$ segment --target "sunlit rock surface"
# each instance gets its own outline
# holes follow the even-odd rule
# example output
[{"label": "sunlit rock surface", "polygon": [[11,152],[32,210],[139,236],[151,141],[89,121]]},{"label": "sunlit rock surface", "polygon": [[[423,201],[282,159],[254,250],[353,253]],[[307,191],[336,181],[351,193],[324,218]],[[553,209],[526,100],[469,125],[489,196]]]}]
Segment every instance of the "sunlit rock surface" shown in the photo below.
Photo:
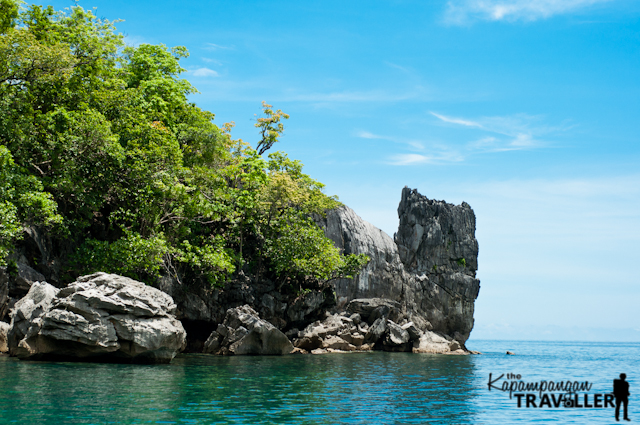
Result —
[{"label": "sunlit rock surface", "polygon": [[176,306],[172,298],[164,292],[128,278],[111,274],[97,273],[79,278],[75,282],[59,290],[45,282],[35,282],[25,297],[16,303],[11,315],[12,319],[9,334],[9,350],[11,355],[26,359],[57,359],[149,363],[168,363],[185,346],[186,334],[181,323],[174,316]]}]

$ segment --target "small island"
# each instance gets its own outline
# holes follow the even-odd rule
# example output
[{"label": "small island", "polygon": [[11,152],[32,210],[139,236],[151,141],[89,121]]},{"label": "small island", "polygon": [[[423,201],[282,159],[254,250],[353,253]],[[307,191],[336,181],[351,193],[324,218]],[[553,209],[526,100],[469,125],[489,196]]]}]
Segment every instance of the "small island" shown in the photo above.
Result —
[{"label": "small island", "polygon": [[322,184],[302,172],[303,164],[272,148],[282,135],[287,114],[263,102],[263,115],[256,120],[258,135],[255,147],[231,136],[232,122],[216,126],[213,113],[200,109],[187,98],[197,90],[181,76],[180,60],[189,54],[184,47],[167,48],[163,45],[126,46],[112,24],[77,6],[67,13],[36,5],[23,9],[10,0],[1,12],[0,125],[0,350],[22,358],[167,363],[180,351],[221,354],[283,354],[381,350],[464,354],[473,323],[474,302],[478,294],[475,216],[470,206],[431,200],[405,186],[398,209],[400,226],[393,238],[364,220],[335,197],[324,194]]}]

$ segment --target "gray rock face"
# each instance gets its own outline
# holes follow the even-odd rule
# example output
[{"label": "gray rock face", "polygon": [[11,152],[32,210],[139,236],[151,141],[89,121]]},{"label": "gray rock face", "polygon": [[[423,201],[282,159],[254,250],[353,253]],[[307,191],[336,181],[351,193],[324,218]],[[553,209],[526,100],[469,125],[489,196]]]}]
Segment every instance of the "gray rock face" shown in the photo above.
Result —
[{"label": "gray rock face", "polygon": [[158,363],[168,363],[185,346],[186,334],[181,324],[174,316],[176,307],[171,297],[163,292],[128,278],[104,273],[82,276],[75,282],[60,290],[44,282],[35,282],[26,296],[17,303],[12,313],[12,321],[9,336],[9,354],[23,358],[67,358],[71,360],[101,360],[125,362]]},{"label": "gray rock face", "polygon": [[205,343],[204,353],[208,353],[228,355],[282,355],[291,353],[294,347],[286,336],[270,323],[260,319],[257,312],[247,305],[228,310],[223,323],[210,336]]},{"label": "gray rock face", "polygon": [[479,281],[475,277],[477,266],[478,244],[475,238],[475,215],[467,203],[456,206],[440,201],[430,200],[405,186],[398,210],[400,222],[395,241],[383,232],[360,218],[350,208],[343,206],[330,212],[319,223],[325,233],[344,253],[367,254],[372,259],[365,269],[353,279],[341,279],[336,282],[337,309],[347,307],[348,311],[359,314],[371,324],[378,319],[384,317],[400,324],[411,321],[416,330],[412,336],[419,336],[418,332],[432,331],[447,335],[458,341],[463,347],[473,327],[474,302],[479,292]]},{"label": "gray rock face", "polygon": [[423,313],[434,329],[451,336],[463,344],[468,338],[473,326],[474,302],[478,295],[480,283],[475,277],[477,269],[478,245],[475,235],[475,215],[469,204],[463,203],[457,206],[440,201],[429,200],[415,191],[404,187],[398,211],[400,219],[398,232],[395,237],[400,257],[407,271],[414,276],[414,284],[409,287],[407,298],[413,310]]},{"label": "gray rock face", "polygon": [[45,282],[34,282],[27,295],[16,303],[12,311],[10,328],[8,332],[8,348],[11,355],[17,355],[16,351],[18,347],[18,343],[23,340],[32,326],[41,324],[40,317],[48,310],[52,301],[60,290]]},{"label": "gray rock face", "polygon": [[9,324],[4,322],[0,322],[0,353],[7,353],[8,351],[8,332],[10,328]]},{"label": "gray rock face", "polygon": [[371,326],[367,326],[365,322],[355,324],[353,318],[341,314],[328,315],[323,321],[316,321],[294,336],[294,344],[297,350],[307,351],[316,354],[339,351],[366,351],[374,349],[379,350],[438,354],[467,354],[459,342],[448,336],[428,331],[422,332],[411,322],[400,325],[391,320],[382,317],[375,320]]},{"label": "gray rock face", "polygon": [[42,274],[30,267],[25,256],[13,253],[9,258],[16,266],[14,272],[10,273],[5,269],[0,269],[0,321],[8,321],[9,312],[18,300],[25,296],[34,282],[44,282],[45,278]]},{"label": "gray rock face", "polygon": [[270,323],[280,330],[305,327],[310,323],[323,317],[326,310],[336,304],[333,290],[330,286],[320,287],[300,295],[291,292],[283,293],[277,284],[267,279],[245,274],[241,271],[232,281],[227,282],[223,288],[214,288],[207,284],[183,285],[168,277],[162,278],[158,283],[158,288],[170,294],[174,299],[177,305],[176,317],[181,320],[185,328],[190,335],[188,352],[202,352],[207,338],[225,318],[227,309],[248,305],[257,312],[260,318]]},{"label": "gray rock face", "polygon": [[427,331],[418,339],[414,341],[412,351],[415,353],[442,354],[467,354],[466,350],[462,349],[460,344],[457,340],[447,339],[447,338],[432,332]]},{"label": "gray rock face", "polygon": [[328,212],[326,217],[317,221],[324,231],[326,236],[332,240],[335,246],[347,254],[357,254],[364,253],[370,256],[370,261],[362,272],[355,279],[339,279],[335,281],[335,287],[338,298],[338,308],[343,307],[351,300],[361,298],[384,298],[390,300],[400,300],[409,277],[400,259],[396,245],[391,237],[371,224],[361,219],[353,210],[346,206],[342,206]]}]

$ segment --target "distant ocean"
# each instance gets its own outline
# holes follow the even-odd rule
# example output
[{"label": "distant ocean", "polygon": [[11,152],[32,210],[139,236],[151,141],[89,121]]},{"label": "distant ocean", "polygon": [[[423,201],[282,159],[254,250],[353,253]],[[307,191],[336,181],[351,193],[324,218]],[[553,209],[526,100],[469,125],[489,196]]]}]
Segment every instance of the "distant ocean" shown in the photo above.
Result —
[{"label": "distant ocean", "polygon": [[[379,424],[417,424],[426,423],[449,424],[550,423],[614,423],[614,408],[593,407],[595,394],[611,393],[613,380],[621,373],[627,373],[631,394],[628,413],[633,421],[640,421],[640,343],[607,343],[499,341],[471,341],[468,349],[482,351],[481,355],[455,356],[381,352],[270,357],[218,357],[202,355],[180,355],[169,365],[150,366],[78,363],[24,362],[4,356],[0,358],[0,424],[7,424]],[[512,396],[499,389],[503,384],[520,386],[541,381],[589,383],[591,388],[566,398],[579,407],[538,406],[546,393],[551,404],[560,400],[560,393],[551,391],[514,391]],[[527,408],[526,394],[535,397]],[[494,387],[489,391],[490,373]],[[505,355],[507,349],[516,355]]]}]

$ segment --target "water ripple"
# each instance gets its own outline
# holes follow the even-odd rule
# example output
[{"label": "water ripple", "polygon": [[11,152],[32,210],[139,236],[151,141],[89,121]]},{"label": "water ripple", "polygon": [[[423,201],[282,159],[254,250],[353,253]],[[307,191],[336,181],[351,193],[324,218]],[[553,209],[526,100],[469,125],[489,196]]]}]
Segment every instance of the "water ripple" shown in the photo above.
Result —
[{"label": "water ripple", "polygon": [[[0,357],[0,423],[5,424],[150,424],[343,424],[500,423],[558,422],[567,423],[609,423],[613,417],[613,409],[519,409],[508,394],[487,390],[488,374],[520,373],[526,381],[547,380],[588,380],[594,384],[593,392],[610,392],[612,379],[622,372],[628,373],[632,390],[640,383],[632,373],[640,369],[640,344],[505,342],[477,341],[471,348],[486,353],[478,356],[444,356],[403,353],[370,353],[269,357],[218,357],[202,355],[179,356],[172,364],[155,366],[40,362],[22,362],[12,358]],[[505,356],[506,349],[515,351],[517,356]],[[632,399],[630,406],[635,408],[636,401]]]}]

